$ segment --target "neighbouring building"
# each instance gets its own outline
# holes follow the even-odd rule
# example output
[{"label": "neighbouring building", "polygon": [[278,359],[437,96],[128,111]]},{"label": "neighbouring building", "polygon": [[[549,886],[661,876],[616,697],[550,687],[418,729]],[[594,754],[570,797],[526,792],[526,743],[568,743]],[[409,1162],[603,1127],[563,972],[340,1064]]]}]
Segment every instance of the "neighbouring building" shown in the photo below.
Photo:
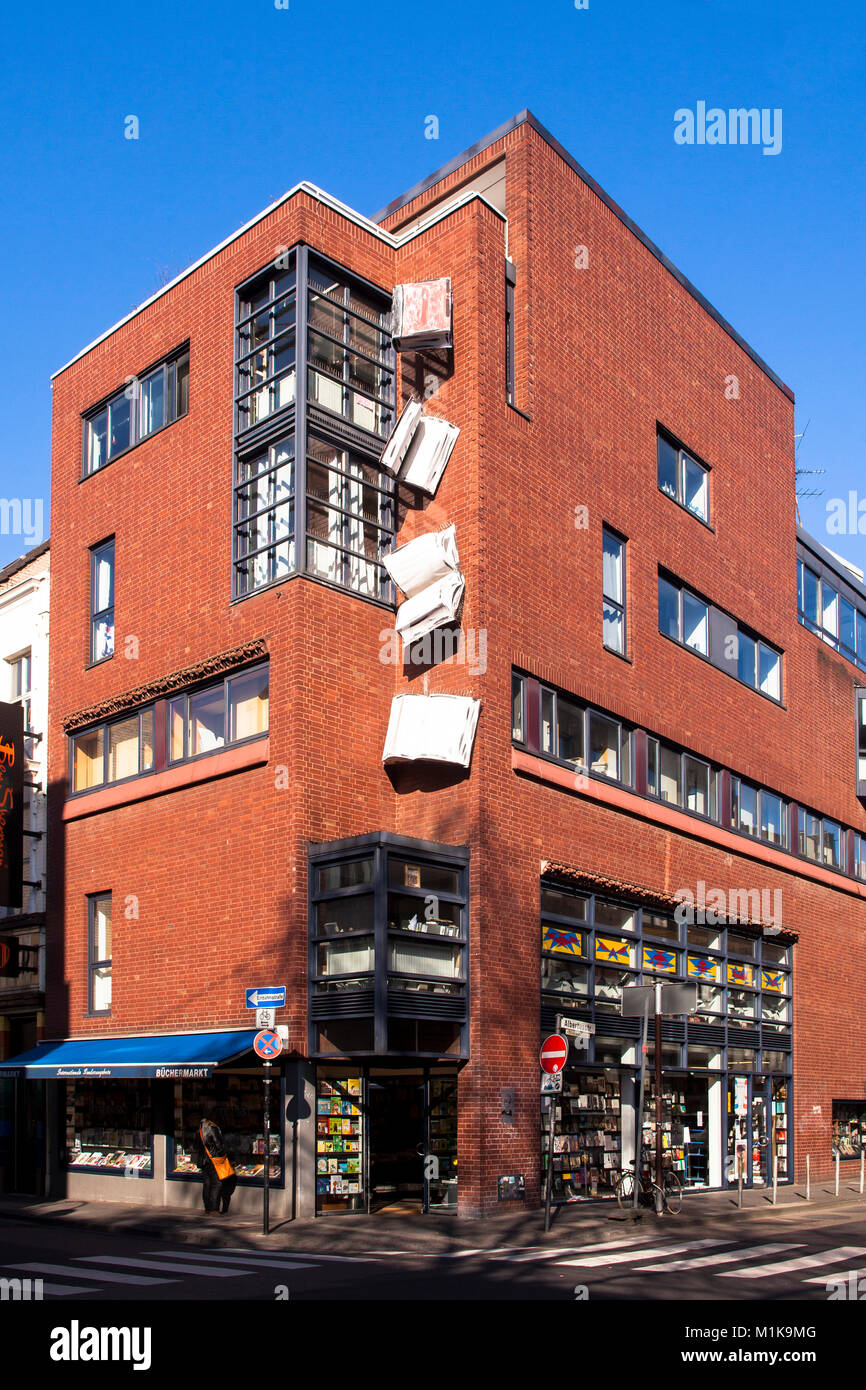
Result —
[{"label": "neighbouring building", "polygon": [[[44,1035],[47,839],[47,765],[49,598],[49,541],[45,541],[0,570],[0,701],[23,706],[23,844],[21,848],[21,881],[14,906],[0,906],[0,1061],[34,1047]],[[44,1085],[0,1076],[0,1191],[42,1193],[45,1180]],[[8,833],[5,791],[0,806],[4,834]]]},{"label": "neighbouring building", "polygon": [[574,1036],[555,1115],[553,1200],[608,1198],[655,1112],[652,1086],[638,1116],[639,1020],[622,1011],[624,989],[658,979],[694,984],[694,1003],[662,1024],[664,1146],[689,1189],[790,1179],[859,1153],[866,1114],[866,984],[859,964],[866,878],[866,591],[849,569],[796,528],[793,399],[790,389],[527,111],[369,219],[302,182],[86,348],[54,376],[48,1019],[45,1041],[6,1065],[48,1086],[53,1191],[112,1198],[123,1174],[128,1198],[190,1206],[200,1200],[189,1148],[205,1112],[220,1120],[239,1173],[238,1206],[258,1205],[266,1156],[253,1005],[284,985],[287,1041],[273,1069],[272,1207],[281,1217],[394,1207],[487,1212],[506,1199],[538,1204],[544,1183],[538,1046],[564,1017]]}]

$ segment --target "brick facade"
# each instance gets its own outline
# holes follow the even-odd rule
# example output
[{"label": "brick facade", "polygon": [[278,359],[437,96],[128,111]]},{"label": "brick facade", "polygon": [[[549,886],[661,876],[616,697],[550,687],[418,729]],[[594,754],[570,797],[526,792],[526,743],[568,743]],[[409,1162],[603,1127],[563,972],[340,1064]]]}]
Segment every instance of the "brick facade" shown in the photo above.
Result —
[{"label": "brick facade", "polygon": [[[383,222],[390,232],[506,155],[508,251],[515,265],[516,410],[505,403],[504,219],[479,198],[468,200],[402,245],[301,188],[79,357],[54,379],[50,785],[49,1038],[244,1027],[243,985],[268,977],[288,983],[290,1047],[303,1053],[307,1018],[307,844],[383,830],[471,849],[471,1055],[459,1079],[460,1204],[466,1213],[495,1206],[498,1174],[524,1172],[530,1201],[538,1200],[539,877],[546,860],[668,893],[692,885],[782,888],[784,925],[795,933],[794,1125],[799,1165],[810,1151],[814,1175],[829,1170],[831,1098],[863,1095],[866,1049],[860,1024],[866,1000],[858,953],[864,886],[839,874],[817,882],[792,855],[783,868],[668,827],[648,810],[645,820],[513,769],[510,733],[510,669],[520,668],[866,833],[851,754],[855,669],[796,622],[793,400],[527,119]],[[299,240],[389,292],[395,283],[450,275],[454,301],[454,368],[428,406],[462,429],[435,498],[405,512],[397,543],[454,521],[466,587],[463,629],[487,632],[486,670],[443,664],[411,679],[378,657],[390,610],[300,576],[242,601],[230,602],[234,290],[238,284]],[[64,818],[68,777],[65,723],[79,712],[259,639],[266,644],[272,673],[268,762],[122,805]],[[660,564],[784,651],[784,705],[777,706],[658,634],[655,583]],[[190,413],[82,482],[81,413],[187,339],[190,344]],[[391,695],[408,690],[470,694],[483,701],[470,773],[381,766]],[[656,484],[656,422],[666,426],[711,467],[712,530],[663,495]],[[116,536],[116,656],[88,668],[89,546]],[[86,894],[111,890],[115,906],[111,1018],[87,1016]],[[602,648],[601,524],[628,537],[628,661]],[[500,1123],[500,1087],[517,1088],[515,1125]],[[588,268],[575,267],[578,246],[587,247]]]}]

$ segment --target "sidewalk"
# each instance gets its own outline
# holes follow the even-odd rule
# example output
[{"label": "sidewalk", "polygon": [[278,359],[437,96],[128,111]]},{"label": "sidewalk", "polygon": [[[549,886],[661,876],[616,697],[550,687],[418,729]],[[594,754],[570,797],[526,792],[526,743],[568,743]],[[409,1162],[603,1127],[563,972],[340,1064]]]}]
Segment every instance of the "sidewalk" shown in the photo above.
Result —
[{"label": "sidewalk", "polygon": [[[544,1210],[502,1210],[483,1218],[459,1218],[452,1214],[379,1214],[310,1218],[280,1224],[265,1237],[259,1221],[245,1217],[206,1217],[204,1212],[117,1202],[65,1200],[51,1202],[25,1196],[0,1195],[0,1218],[69,1225],[198,1245],[318,1252],[324,1248],[341,1255],[396,1251],[431,1255],[543,1245],[561,1246],[620,1238],[634,1229],[634,1219],[613,1203],[570,1204],[554,1210],[550,1234],[544,1235]],[[760,1217],[793,1220],[797,1210],[849,1216],[860,1209],[866,1222],[866,1199],[860,1197],[857,1182],[841,1182],[839,1198],[835,1198],[832,1180],[812,1183],[811,1202],[806,1203],[803,1186],[778,1188],[778,1206],[771,1204],[772,1193],[759,1189],[744,1191],[742,1210],[737,1209],[737,1192],[690,1193],[685,1196],[680,1215],[659,1217],[644,1209],[640,1227],[651,1229],[656,1222],[665,1235]]]}]

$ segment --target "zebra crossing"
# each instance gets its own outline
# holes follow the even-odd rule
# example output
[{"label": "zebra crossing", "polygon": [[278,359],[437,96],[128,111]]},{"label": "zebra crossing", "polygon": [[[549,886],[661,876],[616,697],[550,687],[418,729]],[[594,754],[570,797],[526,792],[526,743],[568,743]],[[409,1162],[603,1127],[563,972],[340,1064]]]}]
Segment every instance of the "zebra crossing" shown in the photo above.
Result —
[{"label": "zebra crossing", "polygon": [[[797,1281],[805,1285],[820,1286],[830,1278],[838,1279],[866,1255],[866,1247],[853,1245],[838,1246],[821,1251],[795,1254],[805,1250],[805,1242],[767,1242],[750,1245],[719,1239],[678,1240],[674,1238],[660,1241],[645,1237],[634,1241],[622,1240],[589,1247],[562,1259],[562,1252],[537,1250],[533,1258],[543,1262],[547,1258],[551,1266],[604,1274],[659,1274],[674,1275],[702,1272],[720,1280],[764,1281],[808,1272],[810,1277]],[[719,1298],[726,1296],[720,1286]]]},{"label": "zebra crossing", "polygon": [[192,1280],[223,1279],[241,1279],[270,1274],[280,1278],[319,1267],[324,1263],[373,1263],[372,1258],[328,1255],[294,1256],[289,1252],[217,1248],[188,1247],[183,1249],[148,1250],[136,1257],[109,1253],[73,1256],[63,1261],[34,1260],[0,1265],[0,1282],[23,1281],[32,1289],[38,1287],[41,1298],[85,1297],[91,1295],[113,1296],[120,1285],[139,1290],[146,1299],[149,1289]]}]

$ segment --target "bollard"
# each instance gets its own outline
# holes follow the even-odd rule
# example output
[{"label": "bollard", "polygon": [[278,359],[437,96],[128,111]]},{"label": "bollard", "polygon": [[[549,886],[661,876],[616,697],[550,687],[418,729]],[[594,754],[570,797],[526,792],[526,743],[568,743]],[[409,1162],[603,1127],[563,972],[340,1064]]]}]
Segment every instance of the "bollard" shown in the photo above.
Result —
[{"label": "bollard", "polygon": [[738,1173],[738,1209],[742,1209],[743,1193],[743,1156],[742,1151],[738,1151],[737,1159]]},{"label": "bollard", "polygon": [[838,1149],[835,1156],[835,1196],[838,1197],[840,1188],[840,1154]]},{"label": "bollard", "polygon": [[806,1154],[806,1200],[810,1201],[810,1155]]},{"label": "bollard", "polygon": [[773,1155],[773,1191],[772,1204],[776,1206],[777,1200],[778,1168],[778,1155]]},{"label": "bollard", "polygon": [[860,1162],[860,1184],[859,1189],[861,1197],[864,1193],[864,1163],[866,1163],[866,1149],[861,1149]]}]

